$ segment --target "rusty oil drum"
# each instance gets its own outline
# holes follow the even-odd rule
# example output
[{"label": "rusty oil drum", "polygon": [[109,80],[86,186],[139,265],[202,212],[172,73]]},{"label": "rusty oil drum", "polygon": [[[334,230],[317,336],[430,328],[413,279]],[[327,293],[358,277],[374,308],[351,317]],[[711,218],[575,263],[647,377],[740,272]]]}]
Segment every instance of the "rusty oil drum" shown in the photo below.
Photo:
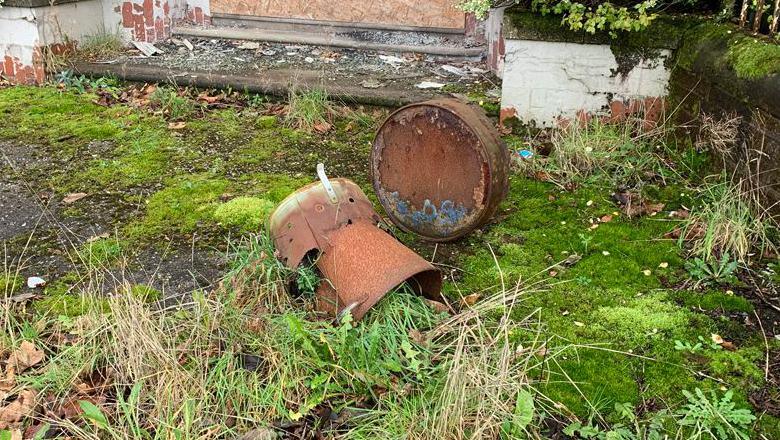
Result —
[{"label": "rusty oil drum", "polygon": [[429,241],[441,242],[455,240],[488,222],[508,192],[509,154],[497,131],[482,110],[454,99],[438,99],[405,106],[391,114],[378,131],[374,140],[371,156],[371,169],[373,185],[380,202],[393,223],[403,230],[417,234]]}]

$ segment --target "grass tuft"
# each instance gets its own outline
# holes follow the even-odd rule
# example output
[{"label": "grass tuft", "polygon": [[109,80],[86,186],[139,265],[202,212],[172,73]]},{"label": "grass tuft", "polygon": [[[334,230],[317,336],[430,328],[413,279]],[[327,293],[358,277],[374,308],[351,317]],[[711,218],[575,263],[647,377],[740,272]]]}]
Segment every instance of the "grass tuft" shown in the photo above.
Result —
[{"label": "grass tuft", "polygon": [[333,107],[329,100],[327,92],[322,89],[299,90],[293,87],[288,96],[289,103],[285,119],[288,125],[308,131],[312,131],[319,126],[329,126],[332,115],[334,111]]},{"label": "grass tuft", "polygon": [[113,59],[125,49],[125,45],[118,33],[100,33],[85,37],[77,46],[77,57],[88,60],[104,60]]}]

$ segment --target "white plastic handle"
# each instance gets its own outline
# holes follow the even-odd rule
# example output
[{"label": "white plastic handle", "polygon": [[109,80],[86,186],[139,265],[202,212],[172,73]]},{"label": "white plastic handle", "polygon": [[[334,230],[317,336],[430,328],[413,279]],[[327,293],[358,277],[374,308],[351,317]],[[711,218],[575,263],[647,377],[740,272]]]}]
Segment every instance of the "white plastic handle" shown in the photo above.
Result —
[{"label": "white plastic handle", "polygon": [[331,203],[338,204],[338,198],[334,189],[327,176],[325,172],[324,163],[318,163],[317,168],[317,174],[319,179],[323,185],[327,193]]}]

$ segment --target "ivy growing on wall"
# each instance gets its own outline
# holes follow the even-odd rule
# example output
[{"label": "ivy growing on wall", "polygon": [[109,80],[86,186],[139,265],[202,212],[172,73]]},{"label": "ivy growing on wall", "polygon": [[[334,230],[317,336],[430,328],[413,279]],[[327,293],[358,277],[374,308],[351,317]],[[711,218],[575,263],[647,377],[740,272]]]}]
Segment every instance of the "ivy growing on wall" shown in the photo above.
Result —
[{"label": "ivy growing on wall", "polygon": [[[561,17],[562,25],[576,31],[580,30],[593,34],[597,32],[607,32],[615,38],[620,31],[638,31],[646,28],[657,15],[653,12],[657,5],[657,0],[630,0],[624,5],[618,6],[608,1],[590,0],[579,1],[575,0],[531,0],[530,5],[532,10],[543,15],[557,15]],[[494,7],[518,4],[521,0],[463,0],[457,5],[464,11],[473,13],[479,18],[485,18],[489,10]]]}]

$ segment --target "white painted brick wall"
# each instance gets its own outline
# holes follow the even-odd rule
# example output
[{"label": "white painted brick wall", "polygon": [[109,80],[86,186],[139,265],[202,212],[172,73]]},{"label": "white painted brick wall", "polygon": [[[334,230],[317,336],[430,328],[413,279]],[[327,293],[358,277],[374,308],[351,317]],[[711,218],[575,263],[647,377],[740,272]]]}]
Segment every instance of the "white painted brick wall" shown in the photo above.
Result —
[{"label": "white painted brick wall", "polygon": [[518,118],[524,123],[534,123],[538,126],[553,126],[560,118],[574,119],[580,111],[592,114],[606,113],[611,97],[621,100],[637,100],[649,97],[666,97],[670,71],[664,67],[664,62],[672,53],[662,49],[658,59],[642,61],[625,76],[613,73],[619,67],[609,45],[599,45],[507,39],[505,42],[506,51],[503,72],[502,109],[514,109]]}]

